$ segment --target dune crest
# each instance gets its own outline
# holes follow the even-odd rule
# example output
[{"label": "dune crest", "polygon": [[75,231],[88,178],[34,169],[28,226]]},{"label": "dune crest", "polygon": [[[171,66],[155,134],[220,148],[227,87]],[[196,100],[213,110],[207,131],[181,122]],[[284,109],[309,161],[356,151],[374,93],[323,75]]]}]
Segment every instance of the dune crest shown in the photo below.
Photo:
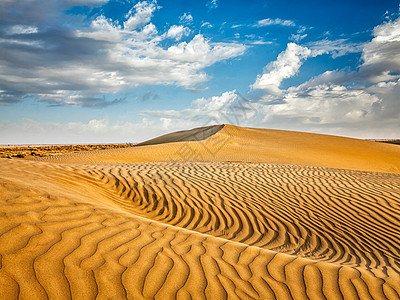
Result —
[{"label": "dune crest", "polygon": [[152,145],[161,144],[181,142],[185,142],[202,141],[210,137],[215,134],[222,129],[223,129],[224,125],[213,125],[211,126],[196,128],[189,130],[185,130],[171,133],[160,136],[141,143],[136,144],[135,147],[140,146]]},{"label": "dune crest", "polygon": [[151,140],[129,148],[87,152],[42,158],[38,160],[59,163],[110,162],[189,161],[208,161],[251,162],[281,164],[335,168],[400,174],[400,148],[396,145],[386,144],[363,140],[318,134],[264,129],[246,128],[230,125],[221,125],[201,128],[169,134]]}]

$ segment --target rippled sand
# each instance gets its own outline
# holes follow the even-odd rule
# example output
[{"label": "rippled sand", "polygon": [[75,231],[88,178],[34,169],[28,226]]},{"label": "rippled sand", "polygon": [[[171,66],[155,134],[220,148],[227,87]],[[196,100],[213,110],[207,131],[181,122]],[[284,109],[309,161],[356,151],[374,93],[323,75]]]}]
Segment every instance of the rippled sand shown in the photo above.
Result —
[{"label": "rippled sand", "polygon": [[37,161],[0,160],[0,296],[5,299],[21,298],[26,299],[91,299],[97,297],[101,299],[145,298],[174,299],[206,298],[301,299],[400,299],[400,150],[398,146],[320,135],[223,126],[174,135],[132,148],[66,155]]}]

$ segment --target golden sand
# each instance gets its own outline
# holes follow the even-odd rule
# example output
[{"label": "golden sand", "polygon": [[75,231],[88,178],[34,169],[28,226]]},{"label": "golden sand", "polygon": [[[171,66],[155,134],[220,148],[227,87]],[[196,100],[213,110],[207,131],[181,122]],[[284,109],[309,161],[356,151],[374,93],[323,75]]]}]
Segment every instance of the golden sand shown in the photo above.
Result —
[{"label": "golden sand", "polygon": [[[233,162],[253,162],[310,166],[393,173],[400,174],[400,146],[356,139],[325,135],[297,132],[261,129],[245,128],[229,125],[214,127],[220,130],[210,135],[210,127],[206,127],[189,131],[189,136],[181,132],[154,139],[154,143],[148,142],[134,147],[104,151],[83,152],[59,156],[53,156],[40,159],[47,162],[65,163],[112,162],[152,162],[157,161],[168,162],[172,161],[183,162],[191,161],[222,162],[228,161]],[[181,142],[182,138],[186,142]]]},{"label": "golden sand", "polygon": [[292,132],[243,128],[225,125],[169,135],[132,148],[72,154],[26,161],[0,159],[0,297],[6,299],[94,299],[154,299],[227,298],[270,299],[400,299],[400,146],[329,136]]}]

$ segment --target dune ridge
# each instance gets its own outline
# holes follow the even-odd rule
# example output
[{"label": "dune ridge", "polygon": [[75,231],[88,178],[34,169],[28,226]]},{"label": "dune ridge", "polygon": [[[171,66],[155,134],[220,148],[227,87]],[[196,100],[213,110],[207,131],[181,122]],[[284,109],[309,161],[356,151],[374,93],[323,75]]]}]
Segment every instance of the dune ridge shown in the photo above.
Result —
[{"label": "dune ridge", "polygon": [[222,129],[223,129],[224,125],[213,125],[209,126],[196,128],[190,130],[186,130],[174,132],[157,137],[135,145],[136,146],[157,145],[161,144],[170,143],[196,141],[202,141],[206,139],[215,134]]},{"label": "dune ridge", "polygon": [[251,162],[296,165],[346,169],[400,174],[400,146],[363,140],[318,134],[277,130],[246,128],[226,124],[202,128],[173,134],[169,134],[129,148],[102,151],[84,152],[59,156],[41,158],[37,160],[59,163],[113,162],[190,161],[212,161]]},{"label": "dune ridge", "polygon": [[0,292],[8,298],[120,298],[214,298],[287,299],[355,298],[398,299],[400,292],[400,239],[395,233],[400,231],[400,175],[333,169],[265,164],[225,163],[141,163],[51,164],[33,161],[0,161],[0,201],[1,205],[0,252],[1,258],[0,279]]}]

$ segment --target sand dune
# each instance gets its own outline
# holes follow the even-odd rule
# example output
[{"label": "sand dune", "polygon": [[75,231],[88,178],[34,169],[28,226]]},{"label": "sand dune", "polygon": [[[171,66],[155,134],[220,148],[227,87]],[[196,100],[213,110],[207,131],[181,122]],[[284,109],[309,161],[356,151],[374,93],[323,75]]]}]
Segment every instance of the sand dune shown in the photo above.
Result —
[{"label": "sand dune", "polygon": [[85,152],[39,159],[43,161],[63,163],[102,162],[127,162],[176,161],[220,161],[243,162],[254,162],[338,168],[377,172],[400,173],[400,146],[342,137],[308,133],[261,129],[245,128],[224,124],[222,129],[218,124],[217,126],[170,134],[151,140],[130,148],[101,151]]},{"label": "sand dune", "polygon": [[[377,148],[368,142],[325,136],[224,126],[223,128],[211,127],[162,137],[139,147],[75,155],[66,155],[42,161],[17,161],[0,159],[0,296],[5,299],[93,299],[154,299],[226,298],[239,299],[400,299],[400,175],[396,173],[396,148],[389,147]],[[320,163],[313,156],[324,151],[327,162],[332,163],[335,154],[324,149],[326,141],[340,143],[341,151],[366,150],[352,166],[360,170],[301,165],[309,162]],[[170,159],[167,163],[164,155],[182,147],[196,147],[204,161]],[[261,161],[274,153],[278,163],[228,161],[235,157],[256,157],[257,150]],[[365,168],[393,168],[393,173],[359,171]],[[134,157],[134,153],[140,153],[139,159],[154,159],[149,162],[122,162]],[[222,135],[230,139],[221,148],[218,142]],[[274,149],[279,144],[283,146],[281,157]],[[294,165],[288,165],[288,159],[298,159]],[[293,143],[299,146],[288,156]],[[275,142],[266,149],[268,139]],[[300,152],[309,156],[300,160]],[[307,152],[314,144],[315,152]],[[101,162],[107,158],[112,162]],[[342,164],[351,163],[343,159]]]},{"label": "sand dune", "polygon": [[224,128],[224,125],[215,125],[211,126],[196,128],[190,130],[186,130],[175,132],[157,137],[153,139],[137,144],[136,146],[140,146],[153,145],[169,143],[184,142],[202,141],[217,133],[219,131]]}]

